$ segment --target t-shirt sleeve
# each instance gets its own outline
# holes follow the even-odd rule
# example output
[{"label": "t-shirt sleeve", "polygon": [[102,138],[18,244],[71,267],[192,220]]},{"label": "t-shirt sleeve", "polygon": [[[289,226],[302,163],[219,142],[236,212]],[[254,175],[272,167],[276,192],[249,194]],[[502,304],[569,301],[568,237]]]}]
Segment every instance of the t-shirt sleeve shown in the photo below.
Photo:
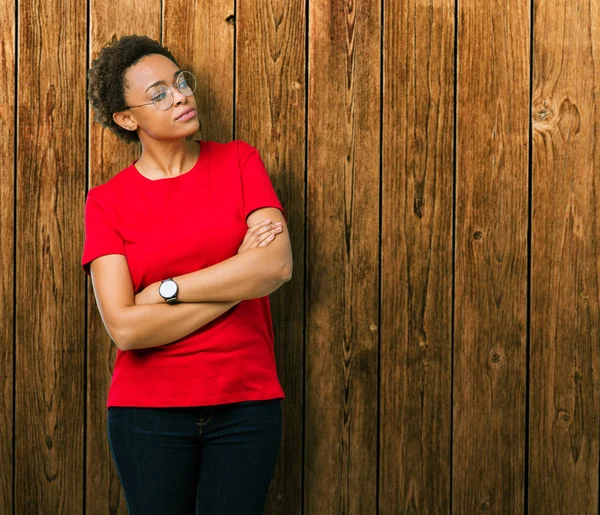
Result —
[{"label": "t-shirt sleeve", "polygon": [[265,207],[274,207],[281,211],[286,222],[288,221],[285,211],[275,191],[265,166],[257,149],[249,144],[241,140],[237,140],[238,161],[242,185],[243,207],[244,219],[246,220],[249,214],[254,210]]},{"label": "t-shirt sleeve", "polygon": [[85,233],[84,246],[82,258],[82,266],[86,274],[90,276],[90,264],[94,259],[104,255],[113,254],[121,254],[125,255],[125,249],[123,240],[120,234],[114,227],[106,213],[96,201],[90,191],[87,197],[85,207]]}]

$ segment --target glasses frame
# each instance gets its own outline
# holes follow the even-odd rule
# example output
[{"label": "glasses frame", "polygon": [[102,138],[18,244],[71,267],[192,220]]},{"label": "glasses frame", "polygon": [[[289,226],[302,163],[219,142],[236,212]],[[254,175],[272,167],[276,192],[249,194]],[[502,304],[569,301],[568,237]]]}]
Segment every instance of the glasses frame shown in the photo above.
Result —
[{"label": "glasses frame", "polygon": [[[175,84],[169,86],[165,85],[160,85],[160,87],[165,87],[169,89],[171,96],[171,104],[166,109],[162,109],[157,106],[154,100],[150,102],[136,105],[132,106],[125,106],[126,110],[127,109],[144,106],[153,104],[156,108],[162,111],[166,111],[172,107],[174,103],[174,95],[172,89],[174,85],[180,93],[186,97],[193,96],[196,88],[197,82],[196,78],[192,72],[185,70],[181,70],[178,74],[175,79]],[[180,76],[184,73],[188,74],[193,77],[195,82],[194,89],[191,94],[187,95],[179,89],[178,83]]]}]

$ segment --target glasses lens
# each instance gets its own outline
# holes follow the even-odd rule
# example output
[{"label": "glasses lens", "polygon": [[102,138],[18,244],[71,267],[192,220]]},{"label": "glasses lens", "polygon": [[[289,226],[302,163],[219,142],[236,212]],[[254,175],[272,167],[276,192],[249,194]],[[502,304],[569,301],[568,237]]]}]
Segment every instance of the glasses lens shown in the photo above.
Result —
[{"label": "glasses lens", "polygon": [[183,71],[177,76],[177,88],[183,95],[187,96],[191,96],[194,92],[196,88],[196,80],[194,75],[191,72]]},{"label": "glasses lens", "polygon": [[171,106],[173,102],[173,95],[171,89],[165,86],[159,86],[152,96],[152,100],[157,108],[161,110],[168,110]]}]

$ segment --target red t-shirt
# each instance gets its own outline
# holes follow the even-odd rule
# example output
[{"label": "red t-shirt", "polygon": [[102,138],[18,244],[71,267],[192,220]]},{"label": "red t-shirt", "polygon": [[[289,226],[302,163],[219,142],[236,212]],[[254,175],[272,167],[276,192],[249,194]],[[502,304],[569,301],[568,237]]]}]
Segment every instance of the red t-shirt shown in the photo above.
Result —
[{"label": "red t-shirt", "polygon": [[[154,180],[144,177],[136,168],[134,162],[105,183],[93,188],[88,192],[85,209],[85,241],[81,265],[88,274],[91,260],[106,254],[122,254],[126,257],[136,293],[152,283],[208,267],[236,255],[247,229],[246,217],[254,210],[264,207],[277,207],[286,217],[258,151],[243,140],[222,143],[200,140],[201,149],[198,160],[191,170],[176,177]],[[285,398],[277,375],[273,344],[273,332],[269,297],[243,300],[221,316],[180,340],[159,347],[117,352],[106,406],[168,407],[213,405],[243,401]]]}]

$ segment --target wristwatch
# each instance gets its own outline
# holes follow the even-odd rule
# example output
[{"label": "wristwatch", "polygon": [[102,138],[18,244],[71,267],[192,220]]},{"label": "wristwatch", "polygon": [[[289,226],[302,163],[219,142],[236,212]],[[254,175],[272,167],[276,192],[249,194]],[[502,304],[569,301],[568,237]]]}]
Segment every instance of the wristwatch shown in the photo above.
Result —
[{"label": "wristwatch", "polygon": [[167,303],[171,304],[175,304],[179,302],[177,299],[178,287],[177,283],[171,278],[161,281],[159,288],[159,294],[165,299]]}]

